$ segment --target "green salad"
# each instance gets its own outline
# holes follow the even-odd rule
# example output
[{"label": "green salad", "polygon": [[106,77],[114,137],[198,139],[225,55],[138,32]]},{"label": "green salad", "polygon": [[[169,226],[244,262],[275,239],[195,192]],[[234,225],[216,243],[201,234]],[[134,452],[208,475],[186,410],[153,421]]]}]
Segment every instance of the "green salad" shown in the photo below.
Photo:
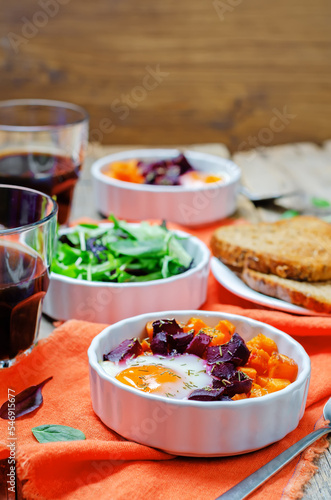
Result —
[{"label": "green salad", "polygon": [[145,221],[135,226],[110,216],[113,226],[105,227],[94,224],[82,224],[75,226],[74,230],[58,237],[56,254],[52,263],[52,272],[77,279],[100,282],[138,282],[162,279],[177,275],[189,269],[193,264],[193,259],[182,246],[181,242],[182,238],[167,229],[165,225],[151,225]]}]

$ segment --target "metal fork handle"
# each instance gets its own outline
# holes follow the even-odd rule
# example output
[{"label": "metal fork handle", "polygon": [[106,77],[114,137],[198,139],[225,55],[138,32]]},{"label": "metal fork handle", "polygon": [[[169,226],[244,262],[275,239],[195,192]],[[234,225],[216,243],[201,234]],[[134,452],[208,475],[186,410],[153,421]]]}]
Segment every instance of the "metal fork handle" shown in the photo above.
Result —
[{"label": "metal fork handle", "polygon": [[319,438],[327,433],[331,432],[331,427],[329,426],[314,431],[306,436],[256,471],[226,492],[215,499],[216,500],[241,500],[245,498],[262,484],[275,474],[306,448],[313,443]]}]

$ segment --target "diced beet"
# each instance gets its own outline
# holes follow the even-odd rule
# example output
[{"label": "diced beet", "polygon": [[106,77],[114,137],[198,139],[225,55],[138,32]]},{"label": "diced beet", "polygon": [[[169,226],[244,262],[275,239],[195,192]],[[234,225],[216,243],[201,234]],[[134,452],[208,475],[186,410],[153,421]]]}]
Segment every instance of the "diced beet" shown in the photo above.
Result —
[{"label": "diced beet", "polygon": [[234,333],[229,342],[228,343],[228,351],[232,352],[232,357],[231,362],[237,366],[244,366],[247,362],[249,358],[250,352],[245,343],[243,339],[238,333]]},{"label": "diced beet", "polygon": [[228,362],[232,363],[236,366],[242,366],[246,364],[248,360],[250,353],[243,339],[236,333],[234,333],[229,342],[220,346],[213,346],[207,348],[207,360],[208,364],[214,364],[217,362],[225,363]]},{"label": "diced beet", "polygon": [[211,374],[213,376],[219,379],[223,379],[230,380],[234,377],[236,376],[237,371],[235,366],[231,363],[221,363],[217,362],[216,364],[212,365]]},{"label": "diced beet", "polygon": [[173,163],[179,166],[180,166],[180,173],[181,175],[189,171],[192,171],[193,169],[193,168],[184,155],[185,154],[179,154],[173,161]]},{"label": "diced beet", "polygon": [[188,400],[207,401],[217,401],[221,399],[223,395],[224,391],[224,387],[222,388],[214,389],[210,387],[205,387],[207,388],[198,389],[194,390],[188,397]]},{"label": "diced beet", "polygon": [[174,335],[175,334],[183,331],[183,328],[177,323],[175,319],[160,319],[162,320],[157,320],[153,322],[153,336],[154,336],[159,332],[165,332],[170,335]]},{"label": "diced beet", "polygon": [[189,331],[191,332],[180,332],[173,335],[168,335],[168,339],[169,345],[171,351],[175,351],[180,354],[184,353],[188,345],[192,340],[194,336],[194,331]]},{"label": "diced beet", "polygon": [[150,162],[138,161],[139,172],[143,175],[146,184],[165,185],[180,185],[179,176],[187,172],[193,170],[193,168],[183,154],[179,154],[178,156],[172,159],[155,161],[156,162]]},{"label": "diced beet", "polygon": [[232,397],[236,394],[246,393],[250,392],[252,385],[252,379],[251,379],[242,372],[241,371],[237,371],[236,377],[235,377],[230,381],[232,385],[227,385],[225,389],[225,393],[229,396]]},{"label": "diced beet", "polygon": [[224,345],[220,346],[211,346],[207,348],[206,355],[206,359],[208,364],[214,364],[218,362],[224,362],[223,357],[223,351]]},{"label": "diced beet", "polygon": [[226,378],[220,379],[215,378],[213,381],[212,387],[216,389],[223,387],[224,389],[224,393],[230,397],[232,397],[236,394],[246,393],[250,392],[252,385],[252,380],[244,373],[240,371],[236,370],[234,376],[229,379]]},{"label": "diced beet", "polygon": [[103,360],[105,361],[107,360],[115,362],[122,361],[130,357],[136,357],[143,353],[142,346],[137,338],[133,338],[131,339],[127,339],[123,341],[120,345],[108,353],[103,356]]},{"label": "diced beet", "polygon": [[211,337],[203,332],[200,332],[194,337],[188,345],[185,351],[185,353],[194,354],[202,358],[203,355],[211,340]]},{"label": "diced beet", "polygon": [[168,355],[168,336],[166,332],[160,332],[156,333],[151,342],[150,345],[153,354],[156,354],[166,356]]}]

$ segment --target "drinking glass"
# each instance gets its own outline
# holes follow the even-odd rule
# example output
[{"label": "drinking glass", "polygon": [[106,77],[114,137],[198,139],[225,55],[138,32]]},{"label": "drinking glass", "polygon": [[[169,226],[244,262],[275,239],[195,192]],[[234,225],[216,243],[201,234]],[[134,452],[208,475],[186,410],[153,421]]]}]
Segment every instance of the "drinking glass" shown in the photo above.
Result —
[{"label": "drinking glass", "polygon": [[37,340],[43,300],[49,286],[49,272],[55,240],[57,216],[57,204],[51,197],[37,191],[20,187],[0,184],[0,368],[8,367],[15,362],[17,355],[30,352]]},{"label": "drinking glass", "polygon": [[58,217],[59,224],[67,224],[69,218],[74,189],[77,182],[87,149],[88,133],[88,113],[82,108],[70,103],[38,99],[20,99],[0,102],[0,183],[5,184],[17,185],[35,189],[55,198],[59,206]]}]

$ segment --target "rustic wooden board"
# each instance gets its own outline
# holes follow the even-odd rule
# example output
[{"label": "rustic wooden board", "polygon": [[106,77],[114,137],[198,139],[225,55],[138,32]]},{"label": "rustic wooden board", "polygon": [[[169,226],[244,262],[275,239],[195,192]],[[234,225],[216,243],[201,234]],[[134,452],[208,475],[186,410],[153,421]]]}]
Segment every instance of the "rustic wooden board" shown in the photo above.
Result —
[{"label": "rustic wooden board", "polygon": [[[34,97],[73,101],[86,107],[90,113],[92,138],[106,144],[169,144],[193,142],[225,142],[232,151],[301,140],[321,142],[329,137],[331,117],[330,66],[331,33],[330,26],[331,2],[327,0],[281,0],[267,3],[263,0],[211,0],[207,2],[193,0],[189,2],[140,0],[113,1],[101,0],[60,0],[51,2],[34,0],[0,0],[1,18],[0,66],[2,71],[0,82],[0,99]],[[155,69],[158,65],[165,75],[152,90],[141,89],[149,68]],[[275,110],[282,113],[285,109],[291,116],[285,123],[275,120]],[[58,12],[47,15],[40,4],[58,5]],[[117,100],[128,107],[126,112],[119,111]],[[112,121],[115,129],[104,123],[105,119]],[[125,104],[128,95],[132,104]]]},{"label": "rustic wooden board", "polygon": [[[278,193],[285,193],[297,191],[296,195],[284,197],[276,201],[272,208],[269,204],[268,210],[259,210],[260,220],[275,220],[286,209],[295,209],[301,213],[330,218],[331,214],[331,145],[327,142],[322,148],[312,143],[296,143],[265,148],[234,154],[233,159],[242,168],[242,182],[248,188],[250,192],[258,196],[266,196]],[[313,199],[324,200],[330,203],[330,207],[315,207]]]}]

